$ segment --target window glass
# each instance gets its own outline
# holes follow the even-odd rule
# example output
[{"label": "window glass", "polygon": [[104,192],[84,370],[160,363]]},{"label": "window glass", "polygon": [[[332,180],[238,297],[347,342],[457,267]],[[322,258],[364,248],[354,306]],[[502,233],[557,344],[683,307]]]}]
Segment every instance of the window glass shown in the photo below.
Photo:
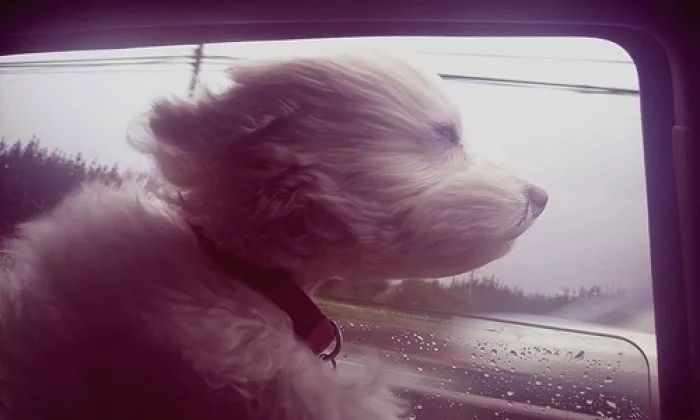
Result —
[{"label": "window glass", "polygon": [[615,335],[616,331],[523,316],[493,318],[481,317],[465,317],[345,301],[321,300],[321,306],[327,314],[339,321],[345,339],[340,359],[340,367],[371,366],[382,371],[398,394],[411,400],[416,418],[484,419],[499,418],[522,419],[604,418],[649,419],[653,409],[653,388],[649,357],[641,351],[640,346],[653,347],[653,339],[644,334]]},{"label": "window glass", "polygon": [[588,38],[451,38],[403,37],[231,43],[136,49],[32,54],[0,57],[0,180],[0,236],[9,237],[17,224],[48,210],[81,181],[95,179],[117,183],[125,177],[143,176],[150,165],[126,143],[126,136],[158,96],[198,96],[204,87],[217,91],[229,83],[225,69],[249,57],[277,57],[305,52],[377,49],[400,53],[441,75],[461,114],[468,149],[507,166],[549,191],[548,209],[508,255],[472,272],[444,279],[394,280],[387,283],[356,286],[331,280],[317,292],[317,301],[328,314],[339,322],[346,338],[340,369],[369,365],[386,372],[397,392],[411,399],[416,418],[523,418],[653,418],[656,398],[656,360],[638,84],[635,66],[628,54],[614,43]]}]

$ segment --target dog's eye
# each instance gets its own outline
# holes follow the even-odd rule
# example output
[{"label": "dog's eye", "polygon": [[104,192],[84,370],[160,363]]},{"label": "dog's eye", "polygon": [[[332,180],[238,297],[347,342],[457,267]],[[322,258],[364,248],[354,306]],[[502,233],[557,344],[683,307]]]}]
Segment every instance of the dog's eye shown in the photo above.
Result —
[{"label": "dog's eye", "polygon": [[433,128],[436,134],[441,138],[455,145],[459,144],[460,140],[456,129],[453,125],[449,124],[435,124]]}]

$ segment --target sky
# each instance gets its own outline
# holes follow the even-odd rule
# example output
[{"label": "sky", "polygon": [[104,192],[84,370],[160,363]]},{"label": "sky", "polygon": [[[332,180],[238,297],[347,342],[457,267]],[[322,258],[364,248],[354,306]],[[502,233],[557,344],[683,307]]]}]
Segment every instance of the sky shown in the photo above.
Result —
[{"label": "sky", "polygon": [[[528,292],[554,293],[566,288],[601,286],[648,292],[650,285],[650,266],[639,97],[633,94],[616,95],[540,86],[507,85],[451,79],[446,81],[449,94],[461,109],[467,149],[506,166],[546,189],[551,197],[547,208],[533,227],[520,238],[512,253],[478,270],[482,274],[494,274],[505,283]],[[192,73],[191,56],[195,45],[173,47],[23,55],[0,58],[0,136],[10,141],[38,136],[43,145],[107,164],[118,163],[121,169],[141,170],[149,164],[125,142],[127,133],[156,98],[173,95],[187,95]],[[228,86],[224,70],[241,57],[275,57],[320,51],[357,50],[385,50],[406,55],[427,68],[445,74],[637,90],[637,73],[630,57],[622,48],[610,42],[585,38],[369,38],[339,40],[209,44],[204,47],[205,56],[217,56],[204,62],[200,83],[217,91]],[[11,63],[52,60],[111,59],[120,57],[142,57],[139,65],[124,60],[120,65],[71,67],[9,67]],[[163,61],[153,56],[177,56]]]}]

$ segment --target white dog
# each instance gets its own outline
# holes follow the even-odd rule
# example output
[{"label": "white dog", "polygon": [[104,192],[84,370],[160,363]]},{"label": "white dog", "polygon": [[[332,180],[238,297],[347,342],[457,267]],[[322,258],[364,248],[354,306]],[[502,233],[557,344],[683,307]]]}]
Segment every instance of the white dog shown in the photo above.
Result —
[{"label": "white dog", "polygon": [[156,160],[168,193],[153,194],[134,184],[116,188],[87,184],[50,213],[22,226],[19,237],[8,245],[11,264],[1,285],[0,392],[9,419],[394,419],[406,414],[403,405],[372,375],[350,377],[322,362],[293,331],[291,316],[251,286],[258,278],[237,279],[212,257],[207,243],[223,255],[252,266],[286,273],[308,294],[330,277],[356,283],[394,278],[438,277],[469,271],[503,255],[541,212],[547,200],[546,192],[471,156],[463,143],[459,113],[441,90],[440,81],[396,58],[346,56],[249,62],[231,72],[236,84],[222,94],[210,94],[196,103],[168,99],[155,104],[149,118],[150,139],[138,145]]}]

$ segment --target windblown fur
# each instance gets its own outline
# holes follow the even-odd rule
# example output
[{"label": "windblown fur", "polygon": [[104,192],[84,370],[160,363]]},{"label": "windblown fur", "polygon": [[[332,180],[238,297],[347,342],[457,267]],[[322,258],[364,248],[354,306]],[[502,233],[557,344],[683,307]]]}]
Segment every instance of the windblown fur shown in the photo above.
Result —
[{"label": "windblown fur", "polygon": [[457,110],[442,92],[439,79],[392,57],[340,56],[249,62],[232,70],[232,86],[221,94],[209,94],[195,103],[171,98],[156,103],[149,115],[147,137],[133,141],[137,148],[152,156],[166,185],[159,194],[133,183],[116,188],[95,184],[82,186],[50,213],[20,227],[18,238],[5,243],[8,262],[0,286],[0,392],[7,419],[396,419],[407,413],[405,407],[375,375],[331,370],[294,337],[289,317],[259,295],[222,273],[201,250],[187,223],[199,224],[225,251],[263,266],[287,268],[308,293],[330,277],[352,282],[451,275],[475,268],[503,255],[540,212],[547,195],[526,182],[469,154]]}]

